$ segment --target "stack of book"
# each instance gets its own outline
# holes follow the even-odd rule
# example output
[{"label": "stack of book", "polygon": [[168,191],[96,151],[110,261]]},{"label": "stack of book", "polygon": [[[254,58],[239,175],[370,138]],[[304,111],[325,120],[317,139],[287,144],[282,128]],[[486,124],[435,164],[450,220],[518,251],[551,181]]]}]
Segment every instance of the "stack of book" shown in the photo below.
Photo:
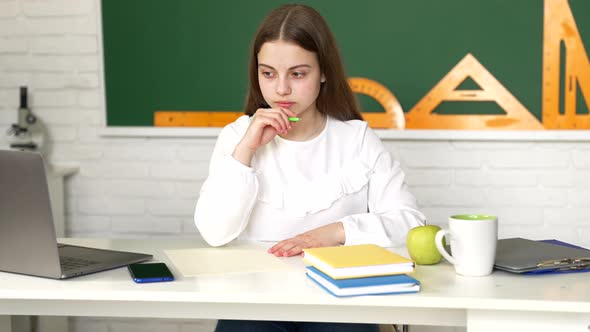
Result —
[{"label": "stack of book", "polygon": [[328,247],[304,249],[304,260],[307,265],[306,273],[308,277],[320,286],[337,297],[366,295],[413,293],[420,291],[420,282],[405,274],[414,272],[415,266],[413,261],[376,245],[368,244],[362,245]]}]

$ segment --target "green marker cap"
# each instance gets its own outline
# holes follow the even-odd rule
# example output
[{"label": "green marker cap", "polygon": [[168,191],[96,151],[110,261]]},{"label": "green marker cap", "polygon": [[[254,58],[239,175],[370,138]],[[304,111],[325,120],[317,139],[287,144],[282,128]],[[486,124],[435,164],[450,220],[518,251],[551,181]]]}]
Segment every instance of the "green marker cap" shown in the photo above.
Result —
[{"label": "green marker cap", "polygon": [[288,120],[292,122],[299,122],[300,120],[300,118],[296,117],[289,117]]}]

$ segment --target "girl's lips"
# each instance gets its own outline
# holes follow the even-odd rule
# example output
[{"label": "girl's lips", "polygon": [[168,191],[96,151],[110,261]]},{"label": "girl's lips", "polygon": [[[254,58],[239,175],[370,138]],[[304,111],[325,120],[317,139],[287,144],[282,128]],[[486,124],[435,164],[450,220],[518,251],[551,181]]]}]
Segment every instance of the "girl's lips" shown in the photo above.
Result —
[{"label": "girl's lips", "polygon": [[278,102],[277,105],[282,108],[288,108],[295,104],[294,102]]}]

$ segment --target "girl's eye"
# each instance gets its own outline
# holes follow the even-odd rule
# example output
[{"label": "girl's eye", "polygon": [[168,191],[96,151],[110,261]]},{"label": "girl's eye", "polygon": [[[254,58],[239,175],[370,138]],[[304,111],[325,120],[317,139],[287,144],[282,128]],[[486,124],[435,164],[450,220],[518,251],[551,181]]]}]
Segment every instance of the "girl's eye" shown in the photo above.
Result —
[{"label": "girl's eye", "polygon": [[267,78],[271,78],[275,75],[272,72],[264,71],[261,73],[263,77]]},{"label": "girl's eye", "polygon": [[305,76],[305,73],[303,72],[293,72],[292,75],[294,78],[301,78]]}]

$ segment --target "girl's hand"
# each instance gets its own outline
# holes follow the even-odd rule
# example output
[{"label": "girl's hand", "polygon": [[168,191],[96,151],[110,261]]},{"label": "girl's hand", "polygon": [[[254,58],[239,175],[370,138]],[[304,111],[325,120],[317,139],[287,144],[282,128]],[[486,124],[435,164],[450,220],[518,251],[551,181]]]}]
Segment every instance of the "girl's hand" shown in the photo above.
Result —
[{"label": "girl's hand", "polygon": [[298,235],[292,238],[281,241],[269,249],[268,252],[278,257],[283,256],[292,256],[301,254],[304,249],[318,247],[335,246],[343,244],[345,240],[344,228],[341,222],[335,222]]},{"label": "girl's hand", "polygon": [[278,134],[285,134],[291,129],[293,125],[288,118],[292,116],[296,116],[296,114],[288,109],[283,108],[273,109],[266,109],[262,108],[257,110],[244,136],[235,149],[233,155],[235,159],[250,167],[251,160],[257,149],[268,143]]},{"label": "girl's hand", "polygon": [[245,135],[240,143],[245,145],[245,147],[251,150],[256,150],[269,142],[278,134],[286,134],[292,127],[292,125],[288,118],[296,115],[292,111],[283,108],[273,109],[264,109],[262,108],[257,110],[253,118]]}]

